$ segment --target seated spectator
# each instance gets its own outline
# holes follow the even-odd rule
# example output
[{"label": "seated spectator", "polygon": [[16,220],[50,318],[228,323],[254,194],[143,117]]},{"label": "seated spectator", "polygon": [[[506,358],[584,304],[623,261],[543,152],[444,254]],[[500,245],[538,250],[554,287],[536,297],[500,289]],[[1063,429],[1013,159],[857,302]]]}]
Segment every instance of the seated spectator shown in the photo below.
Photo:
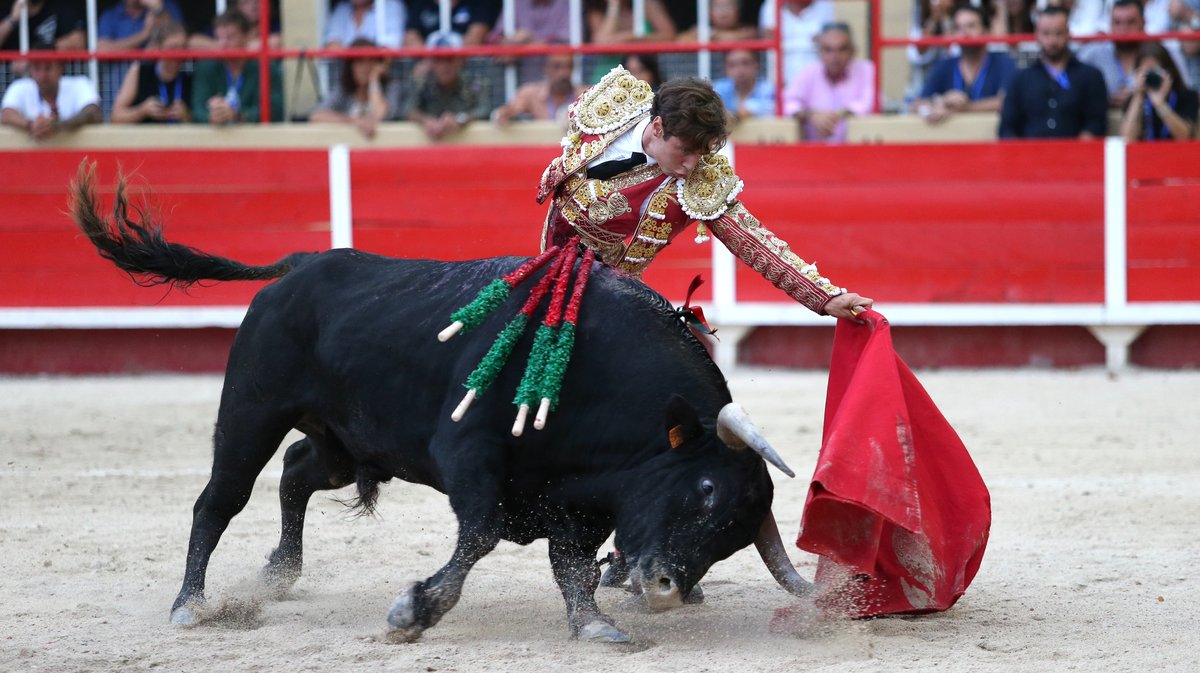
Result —
[{"label": "seated spectator", "polygon": [[[936,63],[926,81],[920,98],[914,102],[915,109],[930,123],[938,123],[957,112],[999,111],[1005,90],[1016,71],[1016,64],[1007,53],[989,51],[984,44],[960,45],[960,55],[946,57]],[[977,7],[966,3],[959,5],[954,14],[954,32],[957,37],[974,38],[982,37],[987,29],[985,13]]]},{"label": "seated spectator", "polygon": [[[403,103],[401,117],[419,124],[429,139],[438,140],[458,132],[473,120],[486,119],[490,112],[488,102],[476,86],[463,77],[464,58],[456,55],[434,55],[428,72],[418,76],[415,86],[410,90]],[[430,49],[459,48],[463,46],[462,37],[456,32],[435,32],[429,36],[426,47]]]},{"label": "seated spectator", "polygon": [[97,51],[136,50],[146,46],[154,29],[167,21],[172,21],[179,25],[183,24],[183,14],[173,0],[121,0],[120,4],[113,6],[101,13],[98,23],[96,47]]},{"label": "seated spectator", "polygon": [[996,15],[997,19],[993,24],[993,30],[995,34],[1004,35],[1029,34],[1034,33],[1033,22],[1033,8],[1035,3],[1031,0],[997,0],[997,10]]},{"label": "seated spectator", "polygon": [[[918,0],[914,5],[913,21],[910,30],[910,37],[914,39],[946,37],[954,33],[953,17],[954,0]],[[912,68],[911,91],[918,91],[924,87],[926,79],[929,75],[933,64],[947,55],[947,48],[939,46],[925,46],[909,45],[906,51]]]},{"label": "seated spectator", "polygon": [[1106,7],[1110,0],[1037,0],[1037,8],[1038,12],[1048,7],[1058,7],[1063,9],[1068,13],[1069,19],[1068,29],[1070,35],[1078,37],[1095,35],[1101,33],[1106,33],[1110,30],[1108,13]]},{"label": "seated spectator", "polygon": [[1189,140],[1193,138],[1200,106],[1200,97],[1197,92],[1183,84],[1181,75],[1173,57],[1162,45],[1156,42],[1141,43],[1136,63],[1134,86],[1121,122],[1121,134],[1128,143],[1143,140]]},{"label": "seated spectator", "polygon": [[514,8],[514,29],[511,35],[505,35],[503,25],[498,21],[489,39],[496,44],[515,45],[570,43],[570,0],[513,0]]},{"label": "seated spectator", "polygon": [[[193,91],[191,109],[193,121],[218,126],[242,122],[260,122],[260,91],[258,62],[241,58],[228,59],[199,61],[195,66],[193,78]],[[250,23],[237,9],[231,9],[214,19],[214,30],[218,50],[246,50],[250,41]],[[275,121],[282,120],[282,70],[276,61],[270,64],[270,120]]]},{"label": "seated spectator", "polygon": [[525,84],[518,88],[512,99],[492,112],[492,120],[501,125],[505,125],[514,120],[557,120],[565,124],[567,117],[567,108],[587,88],[573,81],[574,58],[568,53],[550,54],[545,60],[544,80]]},{"label": "seated spectator", "polygon": [[[483,0],[451,0],[450,31],[459,35],[464,45],[481,45],[492,31],[499,13],[500,3]],[[430,35],[440,31],[440,12],[438,0],[408,0],[407,22],[404,41],[406,47],[418,48],[425,45]]]},{"label": "seated spectator", "polygon": [[407,16],[405,5],[399,0],[386,0],[383,4],[383,18],[384,30],[382,36],[376,35],[378,24],[375,8],[375,0],[341,0],[329,15],[324,34],[323,45],[330,48],[336,48],[349,45],[357,39],[365,39],[373,45],[395,48],[402,45]]},{"label": "seated spectator", "polygon": [[[675,26],[661,0],[645,0],[645,32],[638,36],[634,30],[631,0],[589,0],[585,5],[585,19],[590,42],[594,44],[626,44],[641,41],[670,41],[675,39],[676,33]],[[599,55],[592,62],[591,80],[594,84],[618,64],[624,65],[619,55]]]},{"label": "seated spectator", "polygon": [[[833,1],[829,0],[783,0],[780,12],[782,25],[781,39],[784,55],[784,82],[793,82],[805,67],[818,63],[819,59],[815,45],[815,39],[822,27],[834,21]],[[766,0],[760,8],[759,26],[762,36],[767,39],[773,39],[775,32],[775,0]]]},{"label": "seated spectator", "polygon": [[[246,47],[250,49],[259,49],[261,37],[260,19],[261,7],[261,0],[236,0],[236,9],[246,18],[249,25],[248,38]],[[272,49],[281,47],[281,25],[278,11],[273,11],[270,18],[270,26],[268,34],[268,47]]]},{"label": "seated spectator", "polygon": [[[1169,9],[1172,30],[1188,33],[1200,33],[1200,0],[1170,0]],[[1180,44],[1185,63],[1187,80],[1200,87],[1200,40],[1183,40]]]},{"label": "seated spectator", "polygon": [[796,116],[800,121],[804,139],[826,142],[844,142],[846,135],[846,119],[851,116],[868,114],[872,109],[875,96],[874,64],[863,59],[855,58],[855,47],[849,25],[835,21],[822,27],[816,38],[820,62],[806,67],[794,80],[788,83],[783,94],[783,111],[785,115]]},{"label": "seated spectator", "polygon": [[[513,26],[511,35],[506,35],[503,21],[498,21],[488,40],[493,43],[510,46],[545,44],[568,44],[570,40],[570,0],[513,0]],[[512,57],[500,56],[495,59],[503,63],[511,63],[519,60],[519,79],[523,82],[531,82],[538,79],[545,66],[545,58],[540,56],[516,59]]]},{"label": "seated spectator", "polygon": [[73,10],[73,5],[62,0],[13,0],[10,13],[0,23],[0,50],[17,51],[20,47],[19,37],[20,33],[19,26],[21,9],[27,7],[28,14],[28,34],[31,49],[37,45],[48,45],[59,50],[86,50],[85,20],[82,14]]},{"label": "seated spectator", "polygon": [[1103,77],[1099,71],[1075,58],[1068,46],[1070,37],[1067,11],[1063,7],[1053,6],[1042,9],[1037,20],[1035,34],[1039,49],[1039,61],[1021,70],[1014,77],[1003,100],[998,137],[1005,138],[1101,138],[1106,134],[1108,98]]},{"label": "seated spectator", "polygon": [[[84,125],[101,123],[103,119],[99,96],[90,79],[84,76],[63,76],[63,62],[36,60],[29,64],[29,76],[16,80],[7,88],[0,103],[0,123],[27,133],[35,140],[45,140],[61,132],[74,130]],[[54,50],[53,44],[34,44],[31,49]]]},{"label": "seated spectator", "polygon": [[712,86],[722,100],[727,110],[736,122],[752,116],[771,116],[775,114],[775,102],[774,87],[764,77],[760,76],[761,67],[758,53],[750,50],[737,49],[726,52],[724,66],[726,76],[715,81]]},{"label": "seated spectator", "polygon": [[[1141,43],[1134,41],[1114,41],[1110,42],[1090,42],[1081,48],[1078,55],[1079,60],[1098,69],[1103,74],[1110,99],[1110,107],[1124,110],[1132,91],[1134,67]],[[1142,0],[1114,0],[1109,22],[1113,36],[1136,34],[1146,32]],[[1177,61],[1183,68],[1183,60],[1181,55]]]},{"label": "seated spectator", "polygon": [[623,57],[619,63],[635,77],[650,84],[651,88],[656,91],[663,82],[657,54],[650,53],[633,53]]},{"label": "seated spectator", "polygon": [[[758,27],[742,24],[739,0],[710,0],[710,38],[712,42],[750,40],[758,38]],[[683,42],[698,42],[698,28],[694,26],[678,34],[677,40]]]},{"label": "seated spectator", "polygon": [[[175,123],[191,121],[190,104],[192,97],[192,74],[182,71],[182,60],[175,58],[162,58],[154,62],[134,63],[127,72],[116,97],[111,115],[111,123]],[[157,23],[151,32],[147,44],[147,48],[169,50],[184,49],[187,39],[186,31],[182,25],[169,19],[164,22]]]},{"label": "seated spectator", "polygon": [[[384,58],[343,58],[338,87],[328,95],[309,116],[309,122],[340,123],[354,125],[367,139],[374,138],[379,123],[390,118],[398,111],[400,102],[400,89],[397,81],[390,85]],[[348,44],[352,48],[377,46],[367,38],[357,38]]]}]

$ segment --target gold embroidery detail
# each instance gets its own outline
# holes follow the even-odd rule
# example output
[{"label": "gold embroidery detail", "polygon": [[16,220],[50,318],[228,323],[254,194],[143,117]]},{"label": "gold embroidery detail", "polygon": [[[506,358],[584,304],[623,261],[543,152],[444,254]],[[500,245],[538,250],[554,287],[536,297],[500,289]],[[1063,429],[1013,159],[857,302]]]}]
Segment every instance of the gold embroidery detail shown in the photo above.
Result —
[{"label": "gold embroidery detail", "polygon": [[649,111],[653,96],[650,85],[636,78],[622,67],[618,66],[607,74],[595,85],[583,94],[578,103],[575,112],[575,119],[579,129],[586,133],[597,134],[607,133],[623,125],[630,120],[641,116]]},{"label": "gold embroidery detail", "polygon": [[628,199],[622,194],[618,192],[598,199],[588,208],[588,218],[593,224],[600,225],[614,218],[631,211]]},{"label": "gold embroidery detail", "polygon": [[692,218],[700,220],[713,220],[724,214],[743,187],[743,183],[736,176],[726,157],[716,154],[709,154],[700,158],[697,166],[681,184],[678,189],[678,197],[682,208]]},{"label": "gold embroidery detail", "polygon": [[661,174],[661,166],[656,163],[654,164],[645,164],[627,172],[616,175],[603,183],[612,191],[619,191],[640,184]]},{"label": "gold embroidery detail", "polygon": [[672,225],[665,220],[665,214],[670,202],[670,191],[665,186],[652,196],[646,212],[635,231],[622,259],[617,266],[623,271],[639,277],[644,270],[663,248],[668,244],[672,231]]}]

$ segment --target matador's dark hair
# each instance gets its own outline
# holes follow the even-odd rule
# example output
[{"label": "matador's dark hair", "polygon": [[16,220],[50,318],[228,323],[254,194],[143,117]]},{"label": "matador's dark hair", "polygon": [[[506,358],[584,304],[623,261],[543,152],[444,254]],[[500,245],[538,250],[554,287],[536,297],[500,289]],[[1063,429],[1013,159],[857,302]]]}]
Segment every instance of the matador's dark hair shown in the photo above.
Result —
[{"label": "matador's dark hair", "polygon": [[677,135],[687,150],[707,153],[719,149],[728,136],[725,106],[708,81],[694,77],[671,79],[661,86],[655,96],[651,114],[662,118],[665,139]]}]

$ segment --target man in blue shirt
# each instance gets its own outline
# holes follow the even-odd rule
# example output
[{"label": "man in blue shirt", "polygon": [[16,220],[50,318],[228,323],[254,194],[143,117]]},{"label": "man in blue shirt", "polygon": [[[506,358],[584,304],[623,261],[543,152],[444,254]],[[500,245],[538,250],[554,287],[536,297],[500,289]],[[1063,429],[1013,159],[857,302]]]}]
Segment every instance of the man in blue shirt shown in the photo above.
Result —
[{"label": "man in blue shirt", "polygon": [[1108,93],[1100,71],[1077,60],[1069,49],[1068,13],[1062,7],[1050,6],[1042,10],[1037,20],[1035,34],[1040,50],[1038,62],[1018,72],[1005,95],[1000,118],[999,138],[1100,138],[1106,135],[1107,125]]},{"label": "man in blue shirt", "polygon": [[121,3],[106,10],[100,15],[97,28],[97,51],[105,51],[141,49],[146,45],[152,30],[158,23],[168,18],[182,25],[183,21],[182,12],[173,0],[122,0]]},{"label": "man in blue shirt", "polygon": [[[985,44],[965,44],[960,46],[960,56],[947,56],[935,64],[926,79],[920,98],[914,102],[914,109],[930,123],[939,123],[955,112],[999,112],[1007,88],[1016,71],[1016,64],[1007,53],[988,51]],[[953,17],[955,36],[965,38],[981,38],[988,27],[988,20],[981,8],[965,3],[956,8]]]},{"label": "man in blue shirt", "polygon": [[766,79],[759,76],[760,65],[757,53],[749,50],[737,49],[726,53],[724,65],[726,76],[713,82],[713,88],[720,97],[729,113],[738,121],[750,116],[770,116],[775,114],[775,101],[774,88]]}]

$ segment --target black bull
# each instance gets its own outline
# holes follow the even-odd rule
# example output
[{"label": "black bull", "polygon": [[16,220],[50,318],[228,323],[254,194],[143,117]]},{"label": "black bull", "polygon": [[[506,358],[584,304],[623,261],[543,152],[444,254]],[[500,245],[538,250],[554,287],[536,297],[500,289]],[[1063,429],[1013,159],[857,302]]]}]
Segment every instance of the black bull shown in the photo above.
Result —
[{"label": "black bull", "polygon": [[597,264],[582,308],[574,352],[561,390],[562,403],[543,430],[512,437],[513,395],[531,339],[528,334],[490,391],[458,423],[450,419],[467,377],[528,290],[518,290],[495,316],[473,331],[441,344],[434,338],[452,310],[469,302],[486,283],[513,269],[522,259],[500,258],[456,263],[391,259],[352,250],[290,255],[274,265],[253,267],[165,241],[157,224],[133,220],[121,183],[111,223],[98,216],[93,172],[82,167],[71,205],[76,222],[104,256],[141,282],[185,286],[200,280],[281,279],[263,288],[253,300],[231,348],[214,434],[212,477],[195,503],[184,582],[172,609],[173,622],[195,623],[210,557],[229,521],[246,505],[256,478],[292,427],[307,435],[286,450],[280,488],[283,532],[263,574],[277,591],[286,591],[301,573],[303,520],[312,493],[357,483],[360,506],[370,510],[380,482],[396,477],[445,492],[458,520],[457,546],[450,560],[430,578],[403,589],[387,616],[394,638],[411,641],[455,605],[469,569],[503,538],[521,544],[547,537],[553,574],[565,599],[571,636],[604,641],[627,640],[595,603],[598,549],[615,528],[617,546],[631,562],[635,584],[659,604],[673,603],[690,592],[711,565],[755,541],[773,576],[797,595],[811,588],[788,562],[771,512],[772,484],[764,461],[738,432],[713,421],[732,399],[722,374],[665,300],[640,283]]}]

